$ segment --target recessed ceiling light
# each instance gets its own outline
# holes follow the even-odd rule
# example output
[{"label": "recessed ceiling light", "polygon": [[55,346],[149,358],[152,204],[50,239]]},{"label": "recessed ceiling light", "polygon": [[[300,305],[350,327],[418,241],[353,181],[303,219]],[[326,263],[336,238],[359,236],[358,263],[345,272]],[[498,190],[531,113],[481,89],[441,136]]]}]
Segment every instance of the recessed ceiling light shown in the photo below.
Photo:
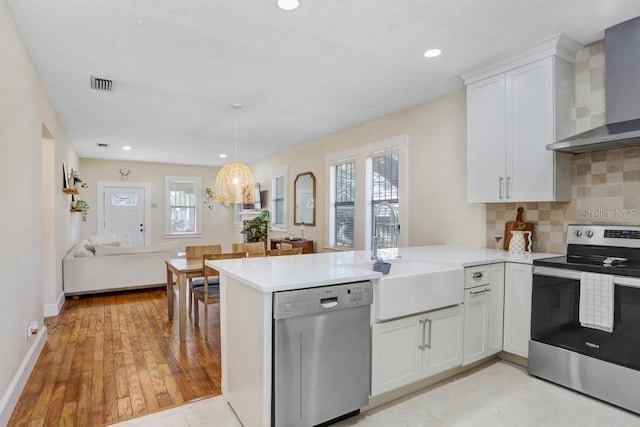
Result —
[{"label": "recessed ceiling light", "polygon": [[297,9],[299,6],[299,0],[279,0],[277,1],[278,7],[279,7],[283,10],[290,11]]},{"label": "recessed ceiling light", "polygon": [[424,54],[425,57],[429,58],[433,58],[438,56],[443,52],[439,49],[429,49],[431,50],[427,50]]},{"label": "recessed ceiling light", "polygon": [[126,151],[128,151],[132,149],[132,147],[128,146],[123,146],[122,149]]},{"label": "recessed ceiling light", "polygon": [[220,154],[219,157],[224,159],[225,158],[228,156],[225,154]]}]

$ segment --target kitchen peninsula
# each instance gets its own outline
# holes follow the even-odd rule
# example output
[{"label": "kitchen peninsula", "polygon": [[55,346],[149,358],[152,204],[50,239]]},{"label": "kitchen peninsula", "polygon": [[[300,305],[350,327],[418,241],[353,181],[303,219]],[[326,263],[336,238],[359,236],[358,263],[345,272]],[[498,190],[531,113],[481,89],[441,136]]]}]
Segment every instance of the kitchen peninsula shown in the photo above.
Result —
[{"label": "kitchen peninsula", "polygon": [[[220,308],[221,324],[222,389],[223,395],[245,426],[271,426],[273,294],[277,292],[372,280],[375,297],[376,285],[383,274],[371,270],[370,251],[349,251],[290,256],[207,261],[209,265],[220,271],[221,279],[221,304]],[[440,265],[445,270],[461,270],[466,267],[507,262],[530,264],[534,258],[548,257],[554,254],[512,255],[490,249],[447,246],[426,246],[422,247],[403,248],[392,252],[379,251],[383,256],[395,259],[398,264],[406,262],[422,262]],[[460,273],[459,289],[461,295],[464,288],[464,276]]]}]

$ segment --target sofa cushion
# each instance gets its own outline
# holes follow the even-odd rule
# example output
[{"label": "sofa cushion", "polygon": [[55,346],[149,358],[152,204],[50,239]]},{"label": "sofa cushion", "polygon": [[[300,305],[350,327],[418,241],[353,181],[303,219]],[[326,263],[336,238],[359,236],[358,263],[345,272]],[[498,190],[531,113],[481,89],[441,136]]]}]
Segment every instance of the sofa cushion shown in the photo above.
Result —
[{"label": "sofa cushion", "polygon": [[164,252],[178,252],[178,241],[172,241],[170,242],[166,242],[153,245],[138,247],[128,246],[115,246],[99,244],[95,244],[95,255],[98,256],[124,255],[129,254],[138,254]]}]

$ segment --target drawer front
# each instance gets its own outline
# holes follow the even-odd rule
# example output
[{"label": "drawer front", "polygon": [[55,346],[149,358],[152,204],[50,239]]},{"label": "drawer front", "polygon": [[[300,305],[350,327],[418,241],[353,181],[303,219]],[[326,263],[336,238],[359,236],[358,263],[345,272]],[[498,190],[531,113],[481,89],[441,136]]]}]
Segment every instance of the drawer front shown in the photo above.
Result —
[{"label": "drawer front", "polygon": [[491,280],[491,265],[483,265],[481,266],[469,267],[465,268],[465,289],[490,284]]}]

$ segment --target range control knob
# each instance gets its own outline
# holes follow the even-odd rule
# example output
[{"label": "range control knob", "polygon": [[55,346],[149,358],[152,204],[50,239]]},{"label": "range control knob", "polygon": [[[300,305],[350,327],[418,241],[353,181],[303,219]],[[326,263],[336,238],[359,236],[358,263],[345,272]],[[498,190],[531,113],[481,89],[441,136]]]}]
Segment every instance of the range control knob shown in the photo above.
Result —
[{"label": "range control knob", "polygon": [[574,234],[576,235],[574,236],[581,237],[582,235],[582,231],[580,230],[576,230]]},{"label": "range control knob", "polygon": [[594,234],[592,230],[587,230],[586,233],[585,233],[588,238],[591,238]]}]

